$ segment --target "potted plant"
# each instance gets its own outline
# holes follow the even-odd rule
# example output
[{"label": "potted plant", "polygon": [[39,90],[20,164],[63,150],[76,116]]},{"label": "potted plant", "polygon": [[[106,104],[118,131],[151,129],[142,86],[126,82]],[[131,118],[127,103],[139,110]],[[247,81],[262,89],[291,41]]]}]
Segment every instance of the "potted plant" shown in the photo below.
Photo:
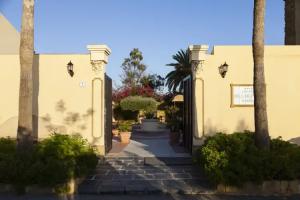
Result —
[{"label": "potted plant", "polygon": [[117,129],[112,129],[112,134],[114,137],[118,137],[119,135],[119,130]]},{"label": "potted plant", "polygon": [[169,125],[170,129],[169,141],[170,145],[175,145],[179,144],[180,137],[179,124],[177,123],[181,123],[176,120],[172,120]]},{"label": "potted plant", "polygon": [[114,137],[118,137],[119,135],[119,130],[117,128],[117,124],[113,124],[112,129],[112,134]]},{"label": "potted plant", "polygon": [[132,130],[132,125],[131,121],[123,121],[122,123],[121,121],[118,127],[119,129],[120,134],[119,132],[121,143],[125,143],[126,144],[130,143],[131,132]]},{"label": "potted plant", "polygon": [[154,119],[155,116],[153,112],[145,112],[145,115],[146,119]]},{"label": "potted plant", "polygon": [[174,105],[172,106],[167,107],[166,112],[166,113],[168,117],[168,126],[170,129],[169,141],[170,145],[174,145],[179,144],[180,136],[179,128],[181,123],[182,122],[178,119],[179,109],[179,108]]}]

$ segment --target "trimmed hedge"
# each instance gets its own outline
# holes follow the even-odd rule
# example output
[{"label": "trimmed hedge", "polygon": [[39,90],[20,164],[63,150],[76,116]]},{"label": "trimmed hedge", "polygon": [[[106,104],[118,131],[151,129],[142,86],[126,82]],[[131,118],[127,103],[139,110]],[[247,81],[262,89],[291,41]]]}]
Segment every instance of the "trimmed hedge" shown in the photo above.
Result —
[{"label": "trimmed hedge", "polygon": [[122,110],[122,109],[120,105],[116,105],[116,106],[113,110],[114,118],[117,120],[137,120],[139,112],[139,111]]},{"label": "trimmed hedge", "polygon": [[284,141],[280,138],[271,140],[271,146],[269,151],[264,150],[260,150],[255,146],[254,139],[254,134],[250,132],[246,132],[242,133],[228,134],[218,133],[214,136],[208,137],[203,146],[200,147],[196,152],[194,158],[196,162],[202,169],[213,184],[221,184],[235,186],[241,186],[247,182],[251,182],[260,183],[265,180],[292,180],[300,178],[300,147],[294,144]]},{"label": "trimmed hedge", "polygon": [[88,173],[96,167],[98,159],[95,153],[86,140],[85,140],[80,136],[76,135],[70,136],[66,135],[54,134],[52,136],[42,141],[36,145],[30,150],[25,152],[17,152],[16,147],[16,142],[13,140],[0,138],[0,183],[7,184],[12,184],[18,192],[24,192],[25,187],[31,185],[38,185],[42,187],[51,187],[56,189],[56,192],[61,193],[68,192],[68,188],[66,188],[66,183],[74,178],[79,178],[89,174]]},{"label": "trimmed hedge", "polygon": [[135,96],[131,96],[127,97],[122,100],[121,99],[120,105],[123,111],[124,110],[137,111],[142,110],[146,112],[154,112],[157,110],[158,102],[154,99],[149,97]]}]

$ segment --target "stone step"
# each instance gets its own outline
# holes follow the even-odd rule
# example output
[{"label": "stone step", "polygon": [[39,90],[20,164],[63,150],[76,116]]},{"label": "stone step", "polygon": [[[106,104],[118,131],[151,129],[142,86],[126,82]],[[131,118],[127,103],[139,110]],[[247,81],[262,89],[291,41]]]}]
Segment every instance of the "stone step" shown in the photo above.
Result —
[{"label": "stone step", "polygon": [[155,180],[149,181],[141,180],[127,181],[129,180],[119,181],[110,181],[104,180],[99,182],[95,181],[86,181],[79,186],[78,190],[79,194],[125,194],[140,193],[144,194],[159,193],[170,193],[193,194],[210,194],[215,192],[215,189],[210,186],[205,182],[196,179],[194,180],[179,181],[173,180]]},{"label": "stone step", "polygon": [[192,158],[190,157],[143,157],[145,158],[137,157],[107,157],[99,161],[99,165],[113,165],[111,166],[120,165],[192,165],[193,163]]},{"label": "stone step", "polygon": [[192,158],[190,157],[146,157],[144,161],[144,164],[147,165],[192,165],[193,163]]},{"label": "stone step", "polygon": [[129,158],[124,158],[109,157],[100,161],[94,173],[87,177],[85,181],[80,185],[78,190],[80,194],[97,194],[142,193],[179,193],[192,194],[209,193],[214,191],[208,184],[207,180],[199,168],[192,165],[191,158],[175,158],[175,161],[170,158],[141,158],[137,157]]},{"label": "stone step", "polygon": [[138,157],[107,157],[99,161],[99,165],[109,165],[113,166],[118,165],[144,165],[144,158]]},{"label": "stone step", "polygon": [[195,173],[183,172],[185,171],[179,172],[148,172],[141,170],[141,172],[135,173],[137,172],[129,171],[123,171],[125,172],[119,171],[111,171],[107,170],[109,171],[102,173],[101,172],[97,174],[91,175],[86,178],[89,180],[176,180],[201,179],[206,180],[203,175],[204,174],[193,172]]}]

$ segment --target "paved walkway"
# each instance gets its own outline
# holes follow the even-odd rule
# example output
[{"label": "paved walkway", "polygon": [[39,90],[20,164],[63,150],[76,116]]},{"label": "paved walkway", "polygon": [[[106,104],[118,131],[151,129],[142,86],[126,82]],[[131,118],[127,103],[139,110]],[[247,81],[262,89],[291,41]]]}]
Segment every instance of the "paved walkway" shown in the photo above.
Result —
[{"label": "paved walkway", "polygon": [[[153,133],[145,134],[133,134],[130,143],[127,145],[123,146],[115,139],[113,142],[113,147],[107,157],[190,157],[190,154],[185,152],[183,147],[177,146],[173,147],[169,145],[169,132],[163,132],[158,135]],[[116,150],[117,148],[121,148],[120,150]]]},{"label": "paved walkway", "polygon": [[131,141],[128,145],[123,148],[121,152],[114,153],[114,149],[116,144],[116,140],[113,144],[113,148],[109,154],[108,153],[107,157],[190,157],[190,155],[182,150],[182,152],[176,152],[174,148],[169,145],[169,140],[164,138],[159,138],[161,139],[139,139],[131,140]]},{"label": "paved walkway", "polygon": [[80,194],[112,194],[151,193],[186,193],[190,194],[197,193],[208,193],[212,191],[208,185],[206,180],[198,168],[192,165],[192,159],[191,155],[185,152],[183,147],[178,146],[174,147],[169,144],[169,131],[162,131],[158,132],[149,132],[145,133],[139,132],[134,132],[128,145],[124,145],[115,140],[111,152],[99,164],[94,174],[88,177],[85,181],[79,188]]},{"label": "paved walkway", "polygon": [[[132,200],[299,200],[300,196],[280,197],[268,197],[264,196],[260,197],[252,196],[254,197],[244,196],[233,196],[211,195],[179,195],[175,194],[171,195],[160,194],[158,195],[103,195],[99,196],[95,195],[79,195],[74,197],[73,199],[76,200]],[[32,196],[28,195],[24,196],[6,195],[0,195],[0,200],[60,200],[60,199],[54,196]]]}]

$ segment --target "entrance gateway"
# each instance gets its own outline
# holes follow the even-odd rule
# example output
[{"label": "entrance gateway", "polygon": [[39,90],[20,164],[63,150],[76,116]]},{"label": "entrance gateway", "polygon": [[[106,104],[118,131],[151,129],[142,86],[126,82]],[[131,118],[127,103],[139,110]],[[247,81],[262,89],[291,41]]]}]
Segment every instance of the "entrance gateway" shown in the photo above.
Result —
[{"label": "entrance gateway", "polygon": [[[193,143],[193,79],[191,75],[190,75],[185,78],[183,82],[184,86],[184,93],[183,116],[182,115],[183,120],[182,124],[183,130],[183,138],[182,136],[183,147],[185,148],[185,152],[192,155]],[[111,151],[113,147],[112,126],[112,79],[105,74],[105,110],[104,108],[105,114],[105,125],[104,129],[105,137],[105,156]],[[160,138],[165,138],[166,142],[158,141],[154,144],[148,143],[145,141],[144,145],[147,146],[147,150],[151,154],[153,149],[156,153],[152,154],[158,156],[161,155],[167,155],[163,149],[161,153],[157,152],[160,145],[164,146],[169,145],[167,139],[168,141],[168,132],[166,132],[166,129],[159,129],[158,131],[160,134]],[[151,139],[151,132],[154,132],[158,130],[154,130],[149,132],[149,137],[146,133],[145,136],[147,139]],[[128,152],[131,152],[131,148],[134,148],[131,143],[128,148],[129,148]],[[132,143],[140,142],[142,141],[134,141],[133,139]],[[152,137],[153,141],[158,138]],[[148,153],[144,155],[149,155]],[[110,157],[112,154],[109,154]]]},{"label": "entrance gateway", "polygon": [[[104,84],[102,86],[103,95],[100,100],[104,101],[103,108],[103,112],[100,118],[104,120],[104,127],[100,127],[104,134],[102,137],[105,151],[101,152],[104,158],[99,160],[98,168],[95,170],[95,174],[91,174],[78,188],[79,194],[94,194],[129,193],[133,192],[138,193],[164,192],[171,193],[177,193],[181,192],[186,193],[193,192],[200,193],[204,191],[209,191],[210,189],[204,176],[199,171],[198,167],[193,165],[191,154],[192,150],[193,128],[193,92],[193,76],[188,76],[184,81],[184,85],[183,126],[183,146],[178,145],[172,146],[169,143],[169,130],[161,127],[161,125],[154,130],[145,131],[146,133],[141,131],[137,131],[132,134],[131,141],[128,145],[120,144],[117,139],[112,137],[112,80],[105,74],[100,74]],[[99,101],[94,101],[97,107]],[[141,129],[137,125],[134,129]],[[100,52],[96,49],[95,53]]]},{"label": "entrance gateway", "polygon": [[[114,145],[112,133],[112,119],[113,115],[112,108],[112,80],[105,72],[105,64],[107,64],[109,53],[110,55],[110,50],[107,46],[103,45],[91,45],[87,47],[91,53],[91,61],[93,69],[95,73],[95,80],[101,79],[103,82],[98,89],[94,86],[98,83],[94,82],[93,91],[93,137],[98,138],[103,141],[98,144],[103,145],[99,152],[103,156],[108,154],[112,150]],[[193,95],[193,77],[190,75],[184,79],[184,98],[182,122],[183,134],[182,142],[185,149],[185,153],[192,154],[193,142],[193,112],[193,102],[194,104]],[[164,134],[160,136],[165,138],[164,145],[162,145],[161,141],[157,143],[153,141],[149,147],[143,150],[150,152],[153,144],[154,152],[153,155],[161,155],[154,146],[169,146],[168,141],[169,134],[164,131]],[[181,150],[176,153],[176,148],[169,147],[163,151],[165,155],[175,155],[180,152],[180,153],[184,153]],[[100,121],[103,126],[99,126],[99,124],[94,122],[98,122]],[[133,141],[133,143],[140,143],[140,141]]]}]

